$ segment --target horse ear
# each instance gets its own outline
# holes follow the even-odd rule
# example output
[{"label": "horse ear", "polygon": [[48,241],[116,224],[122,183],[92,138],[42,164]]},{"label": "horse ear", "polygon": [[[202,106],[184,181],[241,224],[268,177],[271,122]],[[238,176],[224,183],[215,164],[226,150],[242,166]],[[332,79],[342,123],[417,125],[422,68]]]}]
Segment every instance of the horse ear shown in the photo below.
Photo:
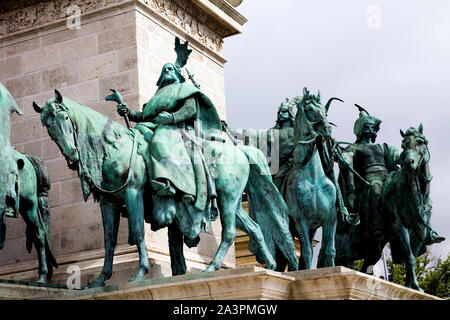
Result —
[{"label": "horse ear", "polygon": [[303,95],[306,96],[308,96],[309,93],[306,87],[304,87],[303,91]]},{"label": "horse ear", "polygon": [[405,137],[405,133],[401,130],[403,129],[400,129],[400,133],[403,139]]},{"label": "horse ear", "polygon": [[318,90],[318,94],[317,95],[319,101],[321,98],[320,90]]},{"label": "horse ear", "polygon": [[423,133],[423,126],[421,122],[418,128],[419,131],[422,135]]},{"label": "horse ear", "polygon": [[63,100],[63,98],[60,92],[56,89],[55,90],[55,99],[56,99],[55,101],[60,104],[62,104]]},{"label": "horse ear", "polygon": [[41,108],[37,103],[33,101],[33,105],[32,103],[34,109],[37,113],[41,113],[43,109],[42,110],[42,106]]}]

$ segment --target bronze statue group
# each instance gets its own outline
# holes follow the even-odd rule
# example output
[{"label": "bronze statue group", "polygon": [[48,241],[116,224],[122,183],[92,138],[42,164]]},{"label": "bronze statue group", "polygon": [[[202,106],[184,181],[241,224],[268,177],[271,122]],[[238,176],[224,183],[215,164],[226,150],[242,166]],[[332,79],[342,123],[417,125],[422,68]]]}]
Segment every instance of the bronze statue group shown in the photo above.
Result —
[{"label": "bronze statue group", "polygon": [[[262,148],[239,138],[235,131],[220,119],[213,103],[187,71],[191,83],[182,75],[191,50],[177,38],[175,42],[177,61],[163,66],[155,95],[138,111],[129,108],[116,90],[105,99],[118,102],[118,113],[126,119],[126,127],[83,105],[61,95],[58,90],[43,106],[33,103],[34,110],[41,114],[42,123],[67,160],[68,167],[78,172],[85,201],[92,195],[100,204],[104,229],[105,257],[101,274],[91,283],[91,287],[102,286],[111,277],[120,216],[127,216],[129,228],[129,244],[138,246],[139,268],[129,281],[143,280],[150,267],[145,242],[144,224],[149,223],[154,231],[167,227],[172,270],[174,275],[187,273],[182,246],[195,247],[201,240],[201,232],[209,229],[211,222],[219,218],[222,226],[221,242],[213,259],[205,271],[219,270],[225,256],[236,236],[236,227],[250,236],[250,248],[259,262],[269,269],[280,271],[312,268],[312,241],[317,229],[322,227],[322,240],[317,268],[339,265],[352,267],[355,260],[364,259],[363,272],[380,260],[382,249],[389,241],[395,263],[407,263],[406,286],[420,290],[414,270],[416,258],[424,252],[427,245],[443,241],[430,226],[432,207],[430,196],[431,175],[429,165],[430,155],[422,126],[401,131],[402,152],[398,153],[392,145],[375,143],[381,121],[359,106],[360,114],[354,125],[355,143],[337,142],[332,136],[332,125],[326,118],[332,102],[339,98],[331,98],[324,106],[320,94],[314,95],[305,88],[302,95],[283,102],[279,108],[275,127],[266,131],[267,145]],[[0,117],[5,124],[0,134],[2,161],[0,165],[0,247],[4,247],[7,215],[17,217],[20,212],[27,224],[27,249],[34,243],[39,254],[39,282],[51,278],[53,267],[57,265],[50,248],[49,206],[47,197],[50,183],[45,163],[34,157],[23,155],[10,146],[10,113],[20,111],[7,89],[0,85]],[[301,257],[296,256],[294,236],[301,242]],[[249,203],[249,213],[242,209],[242,198],[245,193]],[[270,172],[275,161],[268,162],[266,150],[276,162],[278,171]],[[338,180],[335,175],[334,165],[337,161],[339,168]],[[138,124],[131,128],[129,120]]]}]

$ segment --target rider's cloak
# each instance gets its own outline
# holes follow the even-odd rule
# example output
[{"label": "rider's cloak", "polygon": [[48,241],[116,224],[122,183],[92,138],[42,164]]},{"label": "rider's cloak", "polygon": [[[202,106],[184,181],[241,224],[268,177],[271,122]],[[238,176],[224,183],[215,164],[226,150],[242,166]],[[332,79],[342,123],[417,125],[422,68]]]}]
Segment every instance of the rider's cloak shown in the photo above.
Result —
[{"label": "rider's cloak", "polygon": [[163,111],[173,113],[177,111],[183,106],[186,99],[195,98],[197,109],[194,127],[197,134],[193,137],[192,130],[188,133],[184,127],[180,127],[176,124],[170,125],[159,125],[154,132],[150,146],[150,154],[152,165],[152,179],[167,179],[177,188],[184,193],[196,197],[195,207],[201,210],[205,208],[207,197],[206,178],[204,172],[198,169],[203,163],[192,163],[192,159],[200,159],[198,157],[190,155],[186,149],[185,139],[194,141],[194,148],[200,148],[199,144],[200,138],[208,140],[212,137],[219,138],[221,134],[221,122],[215,106],[209,98],[197,88],[187,83],[177,83],[160,88],[144,107],[143,112],[143,120],[151,122]]}]

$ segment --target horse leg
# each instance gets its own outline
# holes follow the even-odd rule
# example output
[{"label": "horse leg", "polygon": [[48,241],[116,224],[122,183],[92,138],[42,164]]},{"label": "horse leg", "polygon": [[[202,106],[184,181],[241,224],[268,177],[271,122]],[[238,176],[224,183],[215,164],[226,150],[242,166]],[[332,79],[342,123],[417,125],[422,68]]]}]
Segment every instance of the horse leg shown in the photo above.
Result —
[{"label": "horse leg", "polygon": [[335,245],[336,223],[336,209],[334,208],[330,211],[332,211],[331,219],[325,223],[322,227],[322,243],[319,255],[317,268],[327,267],[335,267],[335,261],[336,252]]},{"label": "horse leg", "polygon": [[183,235],[178,226],[174,221],[168,227],[169,250],[170,254],[171,262],[172,276],[181,275],[185,274],[187,270],[185,259],[183,251]]},{"label": "horse leg", "polygon": [[100,275],[92,282],[91,282],[89,287],[91,288],[104,286],[106,280],[110,279],[112,275],[112,270],[114,254],[115,249],[117,242],[117,237],[120,221],[120,207],[117,203],[112,203],[101,200],[100,205],[102,215],[102,219],[104,231],[104,235],[105,255],[103,268]]},{"label": "horse leg", "polygon": [[405,285],[410,288],[423,292],[423,291],[419,286],[417,280],[415,271],[416,263],[416,259],[412,251],[410,241],[410,237],[407,229],[403,227],[399,227],[397,231],[397,235],[399,236],[400,240],[400,244],[405,257],[406,263],[406,272]]},{"label": "horse leg", "polygon": [[221,240],[219,247],[213,259],[208,267],[203,272],[209,272],[219,270],[222,264],[226,254],[233,243],[237,234],[236,229],[236,210],[238,203],[241,199],[238,195],[238,197],[227,196],[227,195],[223,193],[218,195],[218,203],[220,211],[220,217],[222,229]]},{"label": "horse leg", "polygon": [[301,256],[299,260],[299,270],[307,270],[312,269],[312,262],[313,252],[311,243],[309,239],[309,227],[305,219],[301,217],[295,216],[294,220],[296,229],[298,234],[301,247]]},{"label": "horse leg", "polygon": [[46,283],[46,278],[48,270],[45,247],[45,233],[40,226],[40,222],[38,216],[38,208],[37,199],[29,202],[33,205],[29,208],[25,209],[21,208],[20,212],[25,221],[27,225],[27,241],[29,241],[29,237],[31,237],[30,241],[31,240],[34,245],[36,249],[38,260],[39,267],[38,274],[38,278],[37,282],[42,283]]},{"label": "horse leg", "polygon": [[133,275],[132,275],[129,281],[131,282],[145,280],[145,274],[149,272],[150,267],[146,248],[144,226],[144,211],[143,192],[133,188],[126,189],[125,198],[125,202],[127,207],[128,215],[129,237],[129,244],[131,245],[136,244],[139,255],[139,270]]},{"label": "horse leg", "polygon": [[248,234],[250,238],[256,242],[258,246],[257,247],[258,253],[263,259],[267,269],[271,270],[275,270],[277,268],[277,264],[268,247],[264,239],[264,237],[258,224],[252,220],[239,204],[236,213],[236,224],[237,228],[243,231]]}]

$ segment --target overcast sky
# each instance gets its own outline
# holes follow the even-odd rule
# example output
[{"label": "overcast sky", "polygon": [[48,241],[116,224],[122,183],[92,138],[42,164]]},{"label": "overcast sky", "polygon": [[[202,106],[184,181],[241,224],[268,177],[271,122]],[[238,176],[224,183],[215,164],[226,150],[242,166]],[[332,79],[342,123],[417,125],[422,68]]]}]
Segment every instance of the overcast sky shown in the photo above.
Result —
[{"label": "overcast sky", "polygon": [[449,123],[450,119],[450,1],[444,0],[377,1],[355,0],[336,1],[332,0],[245,0],[237,10],[250,20],[245,24],[243,34],[225,39],[224,56],[229,60],[225,68],[227,119],[232,127],[261,129],[273,127],[278,106],[285,98],[300,95],[305,85],[312,93],[320,89],[324,101],[333,96],[342,98],[346,103],[335,102],[331,107],[328,118],[339,126],[333,130],[337,140],[354,141],[353,124],[359,114],[353,104],[357,103],[364,107],[372,114],[383,120],[377,141],[390,143],[400,149],[401,138],[398,130],[423,123],[424,133],[429,141],[431,171],[433,176],[431,195],[434,205],[431,222],[437,232],[449,239],[432,247],[432,251],[439,256],[446,255],[450,250],[450,179]]}]

